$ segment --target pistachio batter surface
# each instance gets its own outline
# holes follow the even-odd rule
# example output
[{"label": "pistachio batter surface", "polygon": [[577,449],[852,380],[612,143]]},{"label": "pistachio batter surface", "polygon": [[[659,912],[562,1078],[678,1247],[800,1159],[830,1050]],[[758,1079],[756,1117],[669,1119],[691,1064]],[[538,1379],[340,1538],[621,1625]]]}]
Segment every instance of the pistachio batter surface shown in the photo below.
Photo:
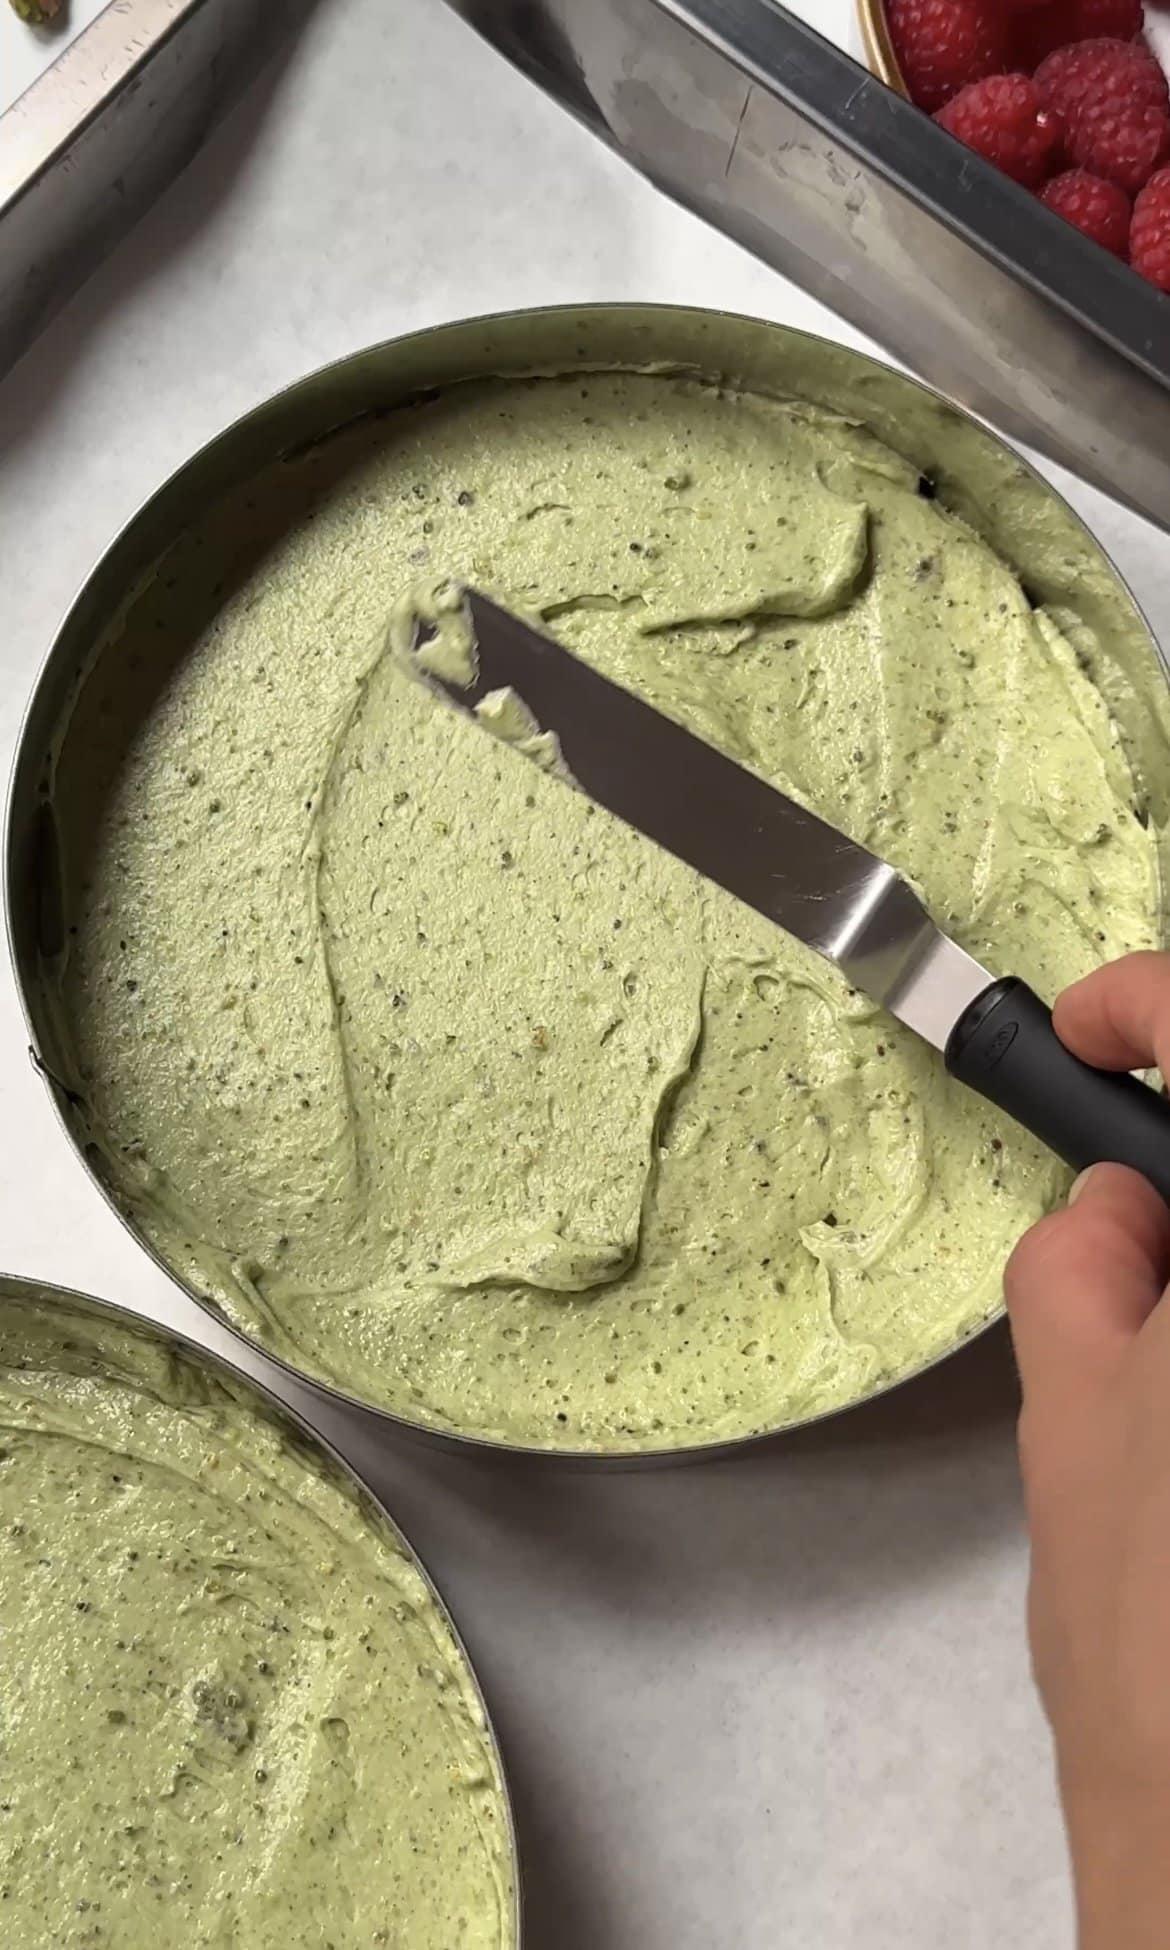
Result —
[{"label": "pistachio batter surface", "polygon": [[76,1312],[57,1294],[39,1302],[0,1296],[0,1903],[6,1945],[148,1950],[162,1943],[222,1950],[365,1950],[380,1943],[408,1950],[504,1950],[514,1942],[511,1854],[503,1790],[471,1675],[428,1586],[389,1527],[366,1510],[346,1478],[256,1408],[254,1398],[114,1318]]},{"label": "pistachio batter surface", "polygon": [[78,699],[58,763],[68,947],[47,975],[77,1116],[116,1195],[166,1260],[238,1324],[301,1368],[407,1417],[523,1444],[609,1450],[696,1444],[781,1425],[854,1399],[949,1347],[996,1309],[1004,1255],[1065,1182],[1053,1158],[946,1077],[938,1058],[802,949],[530,762],[437,703],[387,655],[388,621],[411,588],[446,576],[473,581],[899,866],[967,949],[1049,995],[1100,960],[1161,939],[1157,837],[1076,620],[1032,605],[1009,565],[864,426],[811,406],[662,373],[606,372],[463,385],[334,441],[225,503],[134,598]]}]

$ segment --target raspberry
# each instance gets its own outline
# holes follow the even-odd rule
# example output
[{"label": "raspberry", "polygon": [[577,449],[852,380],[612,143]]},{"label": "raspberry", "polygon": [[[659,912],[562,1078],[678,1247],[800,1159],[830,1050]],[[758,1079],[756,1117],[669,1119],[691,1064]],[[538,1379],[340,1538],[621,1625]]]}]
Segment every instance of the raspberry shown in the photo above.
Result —
[{"label": "raspberry", "polygon": [[1095,37],[1113,37],[1127,42],[1137,39],[1144,27],[1144,0],[1074,0],[1071,11],[1075,31],[1069,38],[1077,41]]},{"label": "raspberry", "polygon": [[1144,43],[1132,43],[1110,38],[1096,38],[1059,48],[1039,65],[1033,78],[1044,100],[1071,126],[1084,104],[1098,102],[1107,90],[1127,103],[1170,108],[1170,86],[1154,55]]},{"label": "raspberry", "polygon": [[1062,143],[1063,133],[1059,118],[1044,104],[1033,82],[1024,75],[991,76],[968,85],[935,115],[936,122],[1019,183],[1037,189],[1050,173]]},{"label": "raspberry", "polygon": [[1130,43],[1141,35],[1144,22],[1143,0],[1042,0],[1042,4],[1030,8],[1017,26],[1017,52],[1024,67],[1030,72],[1055,49],[1096,37],[1111,37]]},{"label": "raspberry", "polygon": [[1164,109],[1146,106],[1122,105],[1112,96],[1083,108],[1067,135],[1067,155],[1073,164],[1115,183],[1132,196],[1136,194],[1170,153],[1170,115]]},{"label": "raspberry", "polygon": [[1150,178],[1136,200],[1130,236],[1130,262],[1139,273],[1163,291],[1170,292],[1170,168],[1163,168]]},{"label": "raspberry", "polygon": [[934,113],[970,82],[1004,70],[1008,65],[1009,23],[995,0],[889,0],[889,22],[902,71],[913,100],[929,112]]},{"label": "raspberry", "polygon": [[1053,178],[1041,192],[1041,200],[1051,209],[1106,249],[1121,257],[1126,256],[1129,239],[1131,208],[1128,196],[1114,184],[1080,169],[1073,169]]},{"label": "raspberry", "polygon": [[1153,55],[1145,45],[1104,38],[1089,40],[1054,52],[1038,67],[1034,80],[1042,99],[1065,121],[1067,156],[1072,163],[1114,182],[1132,196],[1170,153],[1170,85]]}]

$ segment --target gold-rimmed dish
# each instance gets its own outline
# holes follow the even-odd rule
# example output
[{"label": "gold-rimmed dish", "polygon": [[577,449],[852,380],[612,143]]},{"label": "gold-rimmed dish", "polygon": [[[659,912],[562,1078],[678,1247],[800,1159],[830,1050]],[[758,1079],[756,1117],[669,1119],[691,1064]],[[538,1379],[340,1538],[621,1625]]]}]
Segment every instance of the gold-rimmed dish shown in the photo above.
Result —
[{"label": "gold-rimmed dish", "polygon": [[857,14],[867,61],[871,69],[886,85],[900,94],[908,97],[908,91],[895,48],[884,0],[857,0]]}]

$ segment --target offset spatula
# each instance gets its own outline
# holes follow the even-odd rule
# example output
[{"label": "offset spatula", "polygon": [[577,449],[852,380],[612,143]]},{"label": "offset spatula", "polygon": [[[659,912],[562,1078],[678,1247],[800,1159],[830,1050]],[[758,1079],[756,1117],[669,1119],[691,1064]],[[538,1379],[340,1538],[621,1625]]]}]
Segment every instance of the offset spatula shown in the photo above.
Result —
[{"label": "offset spatula", "polygon": [[427,681],[470,716],[494,692],[513,690],[542,731],[555,733],[567,773],[582,792],[837,966],[848,980],[942,1052],[951,1074],[1004,1110],[1078,1171],[1103,1160],[1122,1163],[1141,1171],[1170,1203],[1170,1103],[1131,1075],[1100,1071],[1081,1062],[1060,1043],[1046,1005],[1019,978],[996,979],[936,926],[913,891],[893,868],[801,806],[477,592],[465,592],[476,644],[474,677],[466,685],[427,671]]}]

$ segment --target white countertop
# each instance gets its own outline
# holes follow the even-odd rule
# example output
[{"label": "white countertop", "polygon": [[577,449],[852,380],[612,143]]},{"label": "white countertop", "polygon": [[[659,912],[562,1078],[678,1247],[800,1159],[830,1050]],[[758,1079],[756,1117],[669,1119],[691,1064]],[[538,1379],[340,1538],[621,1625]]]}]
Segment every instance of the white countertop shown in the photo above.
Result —
[{"label": "white countertop", "polygon": [[[531,1950],[1063,1950],[1072,1937],[1063,1852],[1045,1732],[1029,1684],[1023,1638],[1025,1554],[1013,1453],[1014,1382],[1003,1337],[994,1336],[926,1381],[875,1407],[743,1461],[683,1470],[589,1477],[430,1455],[355,1421],[342,1440],[379,1483],[446,1591],[477,1659],[505,1745],[526,1857]],[[269,73],[176,186],[0,387],[0,762],[6,769],[28,687],[69,597],[121,521],[200,442],[281,383],[366,342],[462,313],[548,301],[629,297],[717,303],[856,337],[803,295],[663,200],[502,63],[436,0],[323,0],[302,41]],[[8,966],[0,970],[0,1265],[99,1292],[213,1339],[201,1315],[174,1293],[110,1215],[70,1153],[28,1060]],[[1072,494],[1108,542],[1170,642],[1170,550],[1141,524],[1079,487]],[[803,0],[809,18],[852,42],[849,0]],[[10,57],[17,25],[0,12],[0,61]]]},{"label": "white countertop", "polygon": [[7,0],[2,0],[0,7],[0,108],[6,107],[44,71],[64,48],[93,21],[102,10],[106,0],[70,0],[66,10],[55,21],[40,28],[32,28],[15,14]]}]

